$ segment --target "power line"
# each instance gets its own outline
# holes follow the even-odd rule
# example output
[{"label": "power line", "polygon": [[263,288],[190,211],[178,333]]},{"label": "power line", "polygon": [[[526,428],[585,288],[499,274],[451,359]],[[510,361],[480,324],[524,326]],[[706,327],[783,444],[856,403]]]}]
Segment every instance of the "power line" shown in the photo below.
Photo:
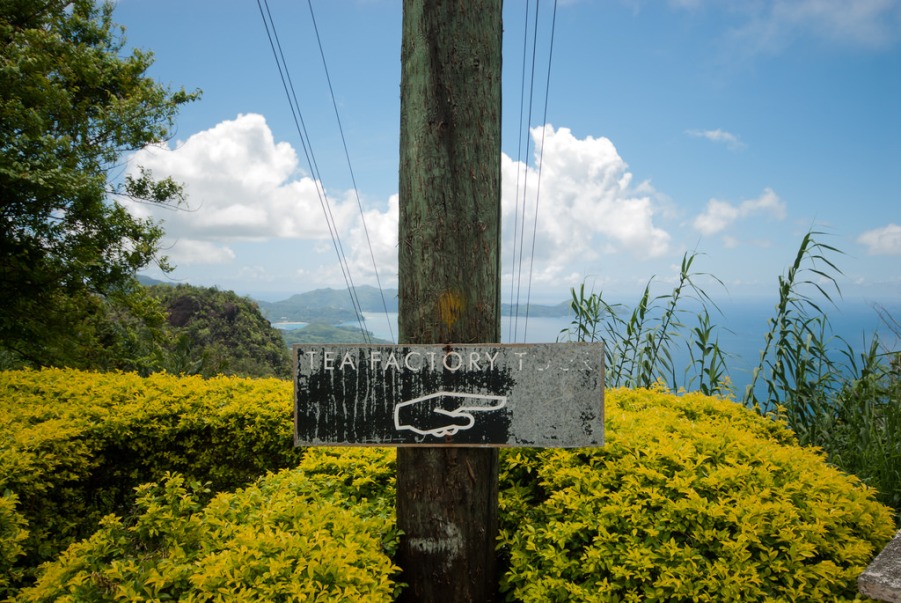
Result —
[{"label": "power line", "polygon": [[318,168],[302,115],[294,86],[289,73],[284,55],[267,0],[257,0],[260,12],[279,72],[298,134],[309,165],[333,244],[338,257],[339,263],[363,337],[367,343],[371,342],[357,294],[350,272],[350,267],[345,254],[327,195],[321,182]]},{"label": "power line", "polygon": [[[534,88],[537,53],[538,26],[540,2],[536,0],[535,5],[535,14],[532,33],[531,56],[531,68],[529,82],[529,95],[527,121],[527,127],[525,133],[520,132],[524,137],[525,150],[523,183],[521,200],[522,212],[519,218],[521,224],[517,228],[519,233],[518,250],[519,261],[513,266],[512,285],[516,293],[516,305],[511,309],[514,313],[511,320],[514,335],[513,342],[518,338],[520,332],[518,328],[522,293],[522,272],[524,260],[525,222],[527,205],[529,166],[529,151],[531,143],[530,129],[532,122],[532,114],[534,99]],[[517,213],[519,212],[520,196],[520,191],[517,187],[516,196]],[[517,241],[514,241],[514,253],[516,253]],[[526,20],[528,24],[528,2]],[[524,53],[523,62],[526,58]]]},{"label": "power line", "polygon": [[[514,279],[517,263],[517,242],[519,238],[519,205],[520,173],[519,166],[522,162],[522,145],[519,140],[523,138],[523,123],[525,95],[526,71],[526,60],[528,45],[529,6],[531,0],[527,0],[526,5],[523,32],[522,62],[519,115],[519,126],[517,132],[517,167],[514,206],[514,218],[513,253],[511,265],[510,307],[512,312],[515,307],[514,302],[518,303],[518,298],[514,296],[517,292]],[[508,338],[509,342],[515,342],[518,334],[514,330],[514,321],[511,316],[508,329]]]},{"label": "power line", "polygon": [[324,69],[341,138],[353,188],[360,214],[361,221],[370,255],[375,276],[392,342],[396,341],[391,323],[375,257],[360,197],[359,192],[351,162],[345,135],[343,129],[334,92],[325,57],[320,35],[313,10],[312,1],[308,0],[309,9]]},{"label": "power line", "polygon": [[[520,123],[518,135],[523,138],[525,149],[525,160],[522,159],[522,144],[518,145],[520,155],[516,165],[523,164],[523,184],[521,190],[519,171],[517,171],[514,218],[513,258],[511,272],[511,310],[516,309],[510,321],[511,342],[515,342],[519,336],[519,321],[522,296],[522,273],[525,260],[524,245],[526,235],[525,230],[528,190],[529,163],[528,157],[531,140],[531,128],[535,86],[535,77],[537,57],[540,0],[536,0],[534,21],[532,29],[531,64],[527,128],[524,133],[522,128],[526,64],[526,57],[528,49],[529,11],[529,3],[527,2],[524,28],[522,86],[520,108]],[[541,179],[544,151],[544,138],[546,131],[551,68],[556,25],[556,16],[557,4],[555,0],[553,6],[545,90],[541,146],[537,164],[538,178],[536,190],[529,263],[523,333],[523,341],[527,338],[528,321],[536,242]],[[522,191],[520,216],[520,190]],[[514,294],[517,301],[513,304]]]},{"label": "power line", "polygon": [[539,153],[538,164],[538,181],[536,186],[535,209],[535,217],[533,226],[527,295],[526,311],[524,323],[523,340],[525,341],[527,334],[534,260],[535,249],[537,236],[537,230],[543,162],[545,147],[545,136],[547,129],[547,114],[550,86],[550,81],[556,24],[557,0],[554,0],[548,58],[548,68],[547,72],[542,125],[541,149]]}]

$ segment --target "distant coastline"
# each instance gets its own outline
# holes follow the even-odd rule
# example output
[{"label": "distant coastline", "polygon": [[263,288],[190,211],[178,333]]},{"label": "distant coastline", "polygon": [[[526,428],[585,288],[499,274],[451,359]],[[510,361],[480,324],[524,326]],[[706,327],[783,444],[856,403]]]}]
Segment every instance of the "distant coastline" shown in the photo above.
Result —
[{"label": "distant coastline", "polygon": [[[727,364],[736,395],[740,397],[750,382],[753,369],[758,363],[769,321],[774,311],[773,303],[767,299],[752,299],[718,303],[722,312],[711,317],[717,328],[720,348],[727,354]],[[881,321],[876,311],[866,301],[840,302],[839,307],[826,312],[832,325],[833,336],[842,338],[859,353],[863,352],[874,333],[878,334],[881,342],[890,349],[898,349],[901,344]],[[529,317],[504,315],[501,322],[501,343],[546,343],[565,340],[572,321],[571,315],[538,315],[530,311]],[[371,334],[375,343],[393,343],[392,339],[397,333],[397,311],[386,313],[382,310],[364,312],[364,326]],[[673,350],[673,362],[680,374],[691,365],[684,341],[678,340]],[[359,321],[352,319],[335,327],[342,330],[342,335],[351,338],[333,343],[351,343],[360,341]],[[692,310],[687,308],[681,318],[685,325],[682,335],[695,326]],[[901,317],[901,303],[885,306],[891,316]],[[305,328],[282,331],[300,337]],[[320,343],[328,343],[326,339],[319,338]],[[315,325],[319,330],[326,325]]]},{"label": "distant coastline", "polygon": [[[264,316],[275,326],[299,323],[341,325],[355,322],[359,320],[347,289],[319,289],[312,291],[293,295],[285,299],[274,302],[255,300]],[[385,289],[382,295],[376,287],[362,286],[355,289],[361,313],[396,313],[398,293],[396,289]],[[501,308],[502,316],[517,316],[525,316],[527,309],[529,317],[567,317],[570,312],[569,303],[564,301],[554,305],[529,304],[528,308],[503,303]]]},{"label": "distant coastline", "polygon": [[[395,343],[397,334],[397,289],[389,289],[381,293],[377,288],[365,286],[356,289],[361,315],[353,310],[347,289],[320,289],[290,296],[280,301],[270,302],[253,299],[272,326],[278,329],[289,346],[295,343],[357,343],[370,340],[374,343]],[[774,300],[762,298],[716,300],[717,309],[708,304],[711,320],[715,327],[720,349],[725,353],[729,373],[737,394],[741,395],[759,361],[769,320],[774,314]],[[529,304],[528,310],[509,304],[502,304],[501,343],[545,343],[567,340],[573,319],[569,301],[556,304]],[[840,338],[852,347],[855,354],[863,353],[874,335],[878,334],[883,350],[898,351],[901,342],[882,320],[871,302],[859,299],[837,299],[835,306],[825,305],[823,309],[832,326],[832,337]],[[678,333],[685,338],[696,325],[698,304],[687,302],[679,310],[679,319],[684,325]],[[672,349],[674,367],[679,373],[690,367],[691,360],[684,341],[679,338]],[[881,308],[897,321],[901,316],[901,302],[893,301],[889,303],[879,302]],[[174,284],[141,277],[141,281],[149,285]],[[632,311],[626,299],[624,311]],[[601,339],[607,334],[601,324]],[[845,346],[835,345],[838,354]],[[361,335],[361,328],[368,332],[368,336]]]}]

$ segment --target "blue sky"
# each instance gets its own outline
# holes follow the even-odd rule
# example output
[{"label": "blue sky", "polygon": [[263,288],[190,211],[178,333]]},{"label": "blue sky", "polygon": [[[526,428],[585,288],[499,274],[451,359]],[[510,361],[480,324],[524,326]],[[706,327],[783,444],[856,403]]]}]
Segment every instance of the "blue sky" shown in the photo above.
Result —
[{"label": "blue sky", "polygon": [[[777,280],[793,260],[802,237],[810,228],[826,233],[820,240],[845,252],[833,258],[844,274],[839,280],[845,299],[897,301],[901,292],[901,0],[561,0],[557,7],[547,107],[544,104],[553,2],[539,4],[533,114],[521,117],[533,134],[526,148],[524,129],[520,130],[524,21],[534,22],[535,2],[508,0],[505,4],[503,137],[504,194],[504,301],[518,271],[513,255],[535,258],[523,267],[523,292],[530,273],[533,302],[563,301],[584,280],[590,288],[631,301],[652,276],[663,290],[676,276],[685,251],[697,250],[696,270],[716,275],[726,286],[706,286],[715,298],[775,297]],[[168,254],[177,267],[171,278],[271,300],[320,287],[345,286],[256,0],[119,0],[114,18],[125,27],[128,44],[156,53],[151,76],[171,86],[203,89],[203,99],[182,111],[174,138],[165,146],[136,153],[131,164],[149,166],[158,175],[171,175],[187,185],[189,211],[152,211],[140,205],[133,212],[165,221]],[[360,202],[383,286],[395,287],[401,0],[314,0],[312,3],[357,186],[355,193],[306,1],[269,0],[324,187],[356,284],[375,284],[372,262],[361,225]],[[517,251],[514,207],[525,207],[526,228],[531,235],[536,205],[538,149],[543,144],[534,256],[529,235],[522,254]]]}]

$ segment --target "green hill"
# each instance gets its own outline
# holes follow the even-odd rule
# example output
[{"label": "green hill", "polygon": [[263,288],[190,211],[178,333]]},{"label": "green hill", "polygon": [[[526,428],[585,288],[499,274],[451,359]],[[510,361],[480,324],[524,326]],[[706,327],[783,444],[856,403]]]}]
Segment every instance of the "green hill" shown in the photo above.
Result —
[{"label": "green hill", "polygon": [[270,325],[253,300],[239,296],[233,292],[181,284],[176,286],[158,285],[148,287],[148,292],[160,302],[165,312],[171,336],[167,341],[166,369],[173,373],[200,374],[208,377],[219,374],[259,377],[272,376],[286,378],[290,376],[291,360],[283,344],[279,331]]},{"label": "green hill", "polygon": [[[348,344],[363,343],[368,340],[363,336],[359,327],[341,326],[319,323],[311,323],[302,329],[282,330],[282,336],[288,346],[295,344],[317,344],[321,343],[340,344]],[[371,333],[369,340],[375,344],[392,343],[381,339],[371,337]]]},{"label": "green hill", "polygon": [[[325,288],[294,295],[287,299],[275,302],[257,301],[264,316],[272,322],[300,322],[334,324],[349,323],[357,320],[352,301],[347,289],[337,289]],[[360,308],[364,312],[380,313],[385,312],[394,313],[398,312],[398,291],[394,289],[384,289],[384,301],[379,289],[369,286],[355,287]],[[530,317],[552,317],[565,316],[570,313],[570,302],[562,302],[554,305],[529,304],[528,311]],[[524,316],[527,310],[524,306],[502,304],[502,315],[508,316],[515,315],[517,308],[520,316]]]},{"label": "green hill", "polygon": [[[358,319],[347,289],[337,289],[325,288],[294,295],[287,299],[276,302],[259,301],[258,304],[263,315],[272,322],[301,322],[335,324],[353,322]],[[384,290],[384,305],[378,288],[367,286],[355,287],[361,310],[365,312],[384,312],[386,304],[389,312],[397,312],[397,291],[393,289]]]}]

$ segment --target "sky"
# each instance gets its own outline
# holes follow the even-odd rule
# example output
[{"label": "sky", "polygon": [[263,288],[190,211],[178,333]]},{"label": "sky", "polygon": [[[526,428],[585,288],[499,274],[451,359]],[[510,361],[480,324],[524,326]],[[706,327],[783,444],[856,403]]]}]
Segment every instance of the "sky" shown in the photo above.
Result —
[{"label": "sky", "polygon": [[[819,231],[816,240],[840,251],[825,253],[842,273],[837,279],[844,299],[895,303],[901,295],[901,0],[580,0],[532,2],[509,0],[504,5],[502,187],[503,207],[502,300],[556,304],[581,285],[614,299],[633,300],[650,280],[660,293],[673,286],[684,254],[698,253],[693,265],[698,281],[714,299],[773,298],[807,231]],[[401,0],[318,0],[308,1],[268,0],[307,135],[298,134],[257,0],[118,0],[113,18],[126,28],[127,45],[155,53],[150,76],[171,88],[202,89],[203,99],[181,109],[171,141],[129,155],[125,173],[141,166],[184,183],[188,204],[178,210],[130,204],[133,214],[163,221],[165,253],[177,268],[167,276],[149,268],[147,276],[235,291],[258,299],[275,300],[320,287],[346,287],[318,191],[324,191],[354,283],[397,287],[397,248]]]}]

